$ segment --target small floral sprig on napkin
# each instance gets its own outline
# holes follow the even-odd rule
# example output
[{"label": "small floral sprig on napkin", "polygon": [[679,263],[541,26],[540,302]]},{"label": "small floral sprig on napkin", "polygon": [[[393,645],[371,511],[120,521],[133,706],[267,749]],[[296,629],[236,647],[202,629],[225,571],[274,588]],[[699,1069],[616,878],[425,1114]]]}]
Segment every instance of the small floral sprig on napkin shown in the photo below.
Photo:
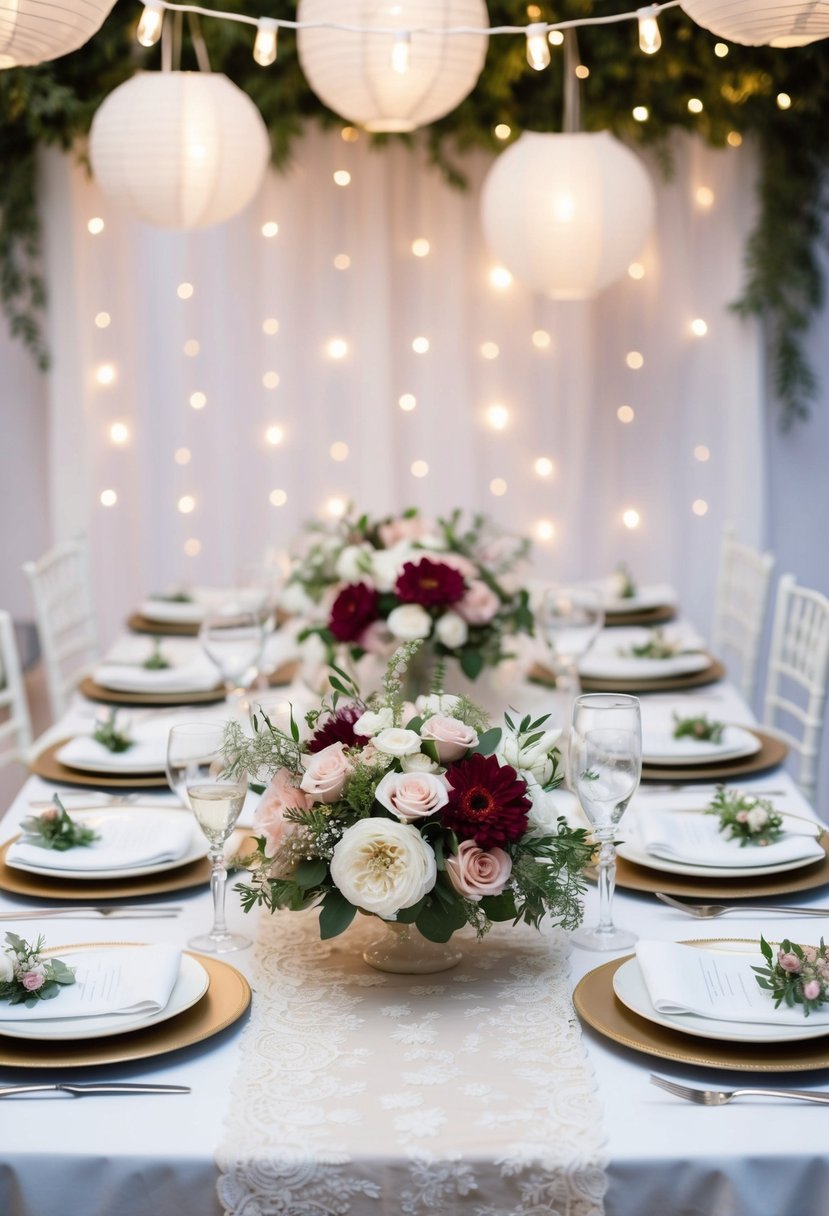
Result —
[{"label": "small floral sprig on napkin", "polygon": [[160,640],[155,639],[153,643],[153,649],[149,657],[143,662],[142,666],[148,670],[162,670],[171,668],[171,664],[161,651],[161,647]]},{"label": "small floral sprig on napkin", "polygon": [[730,790],[720,786],[706,813],[719,815],[721,832],[729,839],[738,839],[741,847],[748,845],[766,846],[779,840],[783,834],[783,816],[775,810],[770,800]]},{"label": "small floral sprig on napkin", "polygon": [[631,599],[637,596],[637,586],[632,576],[629,566],[624,562],[620,562],[613,574],[611,582],[612,592],[617,599]]},{"label": "small floral sprig on napkin", "polygon": [[100,838],[95,831],[73,820],[66,811],[58,795],[53,795],[53,805],[39,815],[26,817],[21,823],[25,842],[43,848],[64,852],[74,847],[90,845]]},{"label": "small floral sprig on napkin", "polygon": [[822,937],[818,947],[793,943],[787,939],[781,942],[777,949],[776,955],[771,945],[761,935],[760,948],[767,965],[753,967],[758,985],[770,993],[775,1002],[775,1009],[783,1004],[791,1008],[801,1004],[805,1018],[829,1001],[829,957]]},{"label": "small floral sprig on napkin", "polygon": [[105,721],[98,725],[92,736],[99,743],[112,753],[123,753],[133,746],[133,741],[127,733],[118,729],[116,723],[118,709],[111,709]]},{"label": "small floral sprig on napkin", "polygon": [[646,642],[634,644],[627,648],[621,648],[618,653],[624,657],[646,658],[653,659],[669,659],[690,651],[681,642],[668,640],[661,629],[653,629]]},{"label": "small floral sprig on napkin", "polygon": [[178,591],[166,594],[162,593],[152,594],[149,598],[153,600],[169,603],[173,603],[186,604],[194,602],[193,596],[183,591]]},{"label": "small floral sprig on napkin", "polygon": [[75,984],[75,970],[57,958],[42,959],[42,953],[45,942],[43,936],[38,937],[37,942],[29,943],[14,933],[8,932],[5,936],[7,944],[0,952],[0,999],[14,1005],[23,1004],[32,1009],[39,1001],[53,999],[59,994],[61,987]]},{"label": "small floral sprig on napkin", "polygon": [[683,718],[674,713],[674,725],[673,738],[678,739],[686,737],[699,741],[718,743],[722,742],[725,724],[715,720],[709,719],[707,715],[693,716]]}]

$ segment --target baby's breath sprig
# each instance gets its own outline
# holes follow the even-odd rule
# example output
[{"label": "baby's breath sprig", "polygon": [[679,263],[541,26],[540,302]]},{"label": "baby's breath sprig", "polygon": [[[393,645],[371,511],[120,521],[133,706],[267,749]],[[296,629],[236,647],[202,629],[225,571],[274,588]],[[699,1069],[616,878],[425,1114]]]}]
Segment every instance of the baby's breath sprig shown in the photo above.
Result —
[{"label": "baby's breath sprig", "polygon": [[22,819],[21,826],[25,843],[56,851],[63,852],[78,846],[88,846],[100,838],[95,831],[75,821],[69,816],[57,794],[53,796],[53,805],[38,815]]},{"label": "baby's breath sprig", "polygon": [[684,717],[674,714],[674,723],[673,738],[678,739],[687,737],[697,741],[718,743],[722,742],[725,724],[718,721],[709,719],[707,715]]},{"label": "baby's breath sprig", "polygon": [[787,939],[781,942],[775,954],[771,945],[761,936],[760,948],[767,965],[753,967],[758,985],[771,994],[777,1009],[782,1003],[791,1009],[797,1005],[802,1006],[805,1018],[829,1001],[829,958],[823,937],[818,947],[793,943]]},{"label": "baby's breath sprig", "polygon": [[720,831],[729,839],[739,840],[741,848],[747,845],[766,846],[777,841],[783,834],[783,816],[775,810],[771,801],[720,786],[705,813],[718,815],[720,820]]},{"label": "baby's breath sprig", "polygon": [[399,726],[401,722],[403,703],[405,699],[403,689],[403,680],[410,664],[424,643],[419,638],[402,644],[393,654],[388,663],[383,679],[384,695],[382,699],[382,704],[391,709],[395,726]]}]

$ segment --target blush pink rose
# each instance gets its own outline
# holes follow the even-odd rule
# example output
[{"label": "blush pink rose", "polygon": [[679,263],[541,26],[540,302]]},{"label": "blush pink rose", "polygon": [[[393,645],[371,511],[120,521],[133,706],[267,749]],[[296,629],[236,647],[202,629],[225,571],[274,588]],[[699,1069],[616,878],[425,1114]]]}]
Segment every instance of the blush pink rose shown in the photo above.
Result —
[{"label": "blush pink rose", "polygon": [[21,979],[22,986],[28,991],[36,991],[42,987],[45,981],[45,976],[41,973],[33,971],[24,974]]},{"label": "blush pink rose", "polygon": [[332,803],[341,796],[347,777],[352,769],[350,763],[344,752],[343,742],[336,742],[310,757],[304,774],[300,783],[300,788],[311,796],[312,800],[316,802]]},{"label": "blush pink rose", "polygon": [[417,515],[406,518],[402,517],[393,519],[379,526],[377,531],[384,548],[391,548],[402,541],[416,542],[433,531],[433,524]]},{"label": "blush pink rose", "polygon": [[287,769],[281,768],[277,772],[262,796],[254,814],[254,829],[257,835],[265,836],[268,857],[274,856],[287,835],[291,834],[295,826],[284,819],[285,810],[292,809],[308,810],[313,804],[313,800],[304,792],[292,783],[292,776]]},{"label": "blush pink rose", "polygon": [[474,578],[479,571],[474,562],[460,554],[440,551],[434,551],[433,555],[433,559],[456,570],[463,575],[464,579],[468,582]]},{"label": "blush pink rose", "polygon": [[436,745],[439,760],[441,764],[447,764],[464,756],[467,750],[478,743],[478,736],[474,729],[454,718],[441,715],[434,715],[425,722],[420,731],[421,738],[433,741]]},{"label": "blush pink rose", "polygon": [[778,961],[783,970],[792,973],[798,973],[801,969],[801,960],[793,953],[786,953],[780,952],[778,956]]},{"label": "blush pink rose", "polygon": [[816,1000],[821,994],[821,984],[816,980],[810,980],[805,983],[803,987],[803,994],[806,999],[811,1000]]},{"label": "blush pink rose", "polygon": [[462,599],[455,604],[454,609],[467,623],[475,625],[483,625],[491,621],[497,612],[500,605],[498,597],[482,580],[472,579],[468,584],[468,588]]},{"label": "blush pink rose", "polygon": [[384,620],[376,620],[365,628],[357,640],[357,645],[368,653],[387,658],[395,648],[395,639]]},{"label": "blush pink rose", "polygon": [[480,849],[472,840],[464,840],[459,846],[457,855],[446,858],[446,871],[453,886],[460,895],[477,902],[484,896],[494,896],[502,893],[509,879],[512,868],[511,858],[505,851],[497,847],[487,850]]},{"label": "blush pink rose", "polygon": [[407,823],[430,816],[447,804],[448,792],[446,784],[441,778],[431,773],[415,772],[406,773],[388,772],[376,786],[375,795],[378,802],[403,822]]}]

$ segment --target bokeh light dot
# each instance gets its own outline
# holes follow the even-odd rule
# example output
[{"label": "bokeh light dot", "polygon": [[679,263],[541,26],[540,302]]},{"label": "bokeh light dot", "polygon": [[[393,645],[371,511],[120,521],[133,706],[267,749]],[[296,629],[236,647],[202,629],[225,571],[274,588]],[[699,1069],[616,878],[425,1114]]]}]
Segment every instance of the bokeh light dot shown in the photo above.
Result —
[{"label": "bokeh light dot", "polygon": [[181,466],[184,466],[190,463],[192,456],[191,450],[186,447],[179,447],[174,454],[175,463]]},{"label": "bokeh light dot", "polygon": [[195,410],[201,410],[207,405],[207,398],[205,393],[201,391],[195,391],[190,395],[189,402],[190,406]]},{"label": "bokeh light dot", "polygon": [[348,458],[349,452],[348,444],[342,441],[337,441],[332,444],[329,450],[330,455],[333,460],[340,462],[344,461]]},{"label": "bokeh light dot", "polygon": [[283,506],[287,501],[287,493],[282,489],[278,488],[272,490],[269,495],[269,501],[273,506],[278,507]]},{"label": "bokeh light dot", "polygon": [[106,489],[100,493],[100,503],[105,507],[109,507],[113,506],[117,503],[118,497],[116,491],[112,489]]},{"label": "bokeh light dot", "polygon": [[278,387],[280,382],[280,377],[278,373],[272,370],[267,372],[263,375],[262,380],[263,386],[268,389],[274,389]]},{"label": "bokeh light dot", "polygon": [[510,271],[504,266],[495,266],[490,271],[489,276],[489,280],[492,287],[498,290],[504,290],[510,288],[513,282],[513,277]]},{"label": "bokeh light dot", "polygon": [[94,321],[96,327],[103,329],[107,328],[111,323],[111,317],[109,313],[103,311],[96,314]]},{"label": "bokeh light dot", "polygon": [[194,357],[198,355],[200,350],[200,343],[195,339],[190,339],[185,342],[183,349],[185,356],[190,357]]},{"label": "bokeh light dot", "polygon": [[191,557],[197,556],[201,551],[202,546],[200,541],[196,538],[188,538],[183,545],[183,550],[186,556]]},{"label": "bokeh light dot", "polygon": [[538,457],[534,463],[534,470],[537,475],[544,478],[552,476],[555,469],[554,462],[548,457]]},{"label": "bokeh light dot", "polygon": [[116,422],[111,425],[109,432],[110,439],[114,444],[121,445],[127,443],[130,437],[129,429],[125,423]]},{"label": "bokeh light dot", "polygon": [[554,522],[549,519],[539,519],[535,524],[533,529],[536,539],[541,542],[549,542],[555,539],[556,530]]},{"label": "bokeh light dot", "polygon": [[642,368],[644,364],[644,358],[640,351],[631,351],[626,354],[625,360],[627,367],[632,370],[638,370]]},{"label": "bokeh light dot", "polygon": [[407,393],[400,396],[398,403],[401,410],[405,412],[413,411],[416,407],[416,400],[415,396],[409,393]]},{"label": "bokeh light dot", "polygon": [[92,235],[97,235],[104,231],[105,225],[103,218],[95,216],[97,217],[91,217],[87,224],[88,232]]},{"label": "bokeh light dot", "polygon": [[482,357],[488,360],[493,360],[499,357],[500,351],[498,344],[494,342],[489,341],[483,343],[480,348],[480,353]]},{"label": "bokeh light dot", "polygon": [[702,499],[696,499],[692,505],[692,510],[694,514],[700,517],[706,515],[708,511],[708,503]]},{"label": "bokeh light dot", "polygon": [[330,358],[337,360],[345,358],[348,353],[349,349],[347,341],[342,338],[332,338],[327,345],[327,352]]},{"label": "bokeh light dot", "polygon": [[700,337],[705,336],[708,332],[708,324],[701,318],[695,318],[690,325],[691,332],[696,336]]},{"label": "bokeh light dot", "polygon": [[645,269],[641,262],[634,262],[629,265],[627,273],[630,278],[637,281],[643,279],[645,275]]},{"label": "bokeh light dot", "polygon": [[346,170],[342,169],[334,172],[333,177],[334,182],[340,187],[344,187],[349,185],[351,181],[351,174]]},{"label": "bokeh light dot", "polygon": [[194,288],[192,284],[188,282],[181,282],[177,288],[177,295],[179,299],[184,300],[190,299],[194,293]]},{"label": "bokeh light dot", "polygon": [[704,445],[697,445],[694,449],[693,453],[696,460],[703,463],[708,461],[710,458],[710,451],[708,447]]},{"label": "bokeh light dot", "polygon": [[491,493],[495,496],[500,497],[505,495],[507,491],[507,482],[502,478],[494,478],[490,483],[489,488]]},{"label": "bokeh light dot", "polygon": [[177,508],[180,513],[185,514],[193,513],[196,505],[194,497],[190,495],[183,495],[178,499]]},{"label": "bokeh light dot", "polygon": [[639,527],[641,520],[640,514],[636,509],[628,508],[622,513],[622,522],[626,528],[633,530]]},{"label": "bokeh light dot", "polygon": [[420,354],[424,354],[428,352],[430,348],[430,344],[429,339],[424,336],[417,336],[412,343],[412,348],[415,353]]},{"label": "bokeh light dot", "polygon": [[418,258],[425,258],[430,253],[431,247],[430,242],[425,238],[417,238],[412,243],[411,249],[414,256]]},{"label": "bokeh light dot", "polygon": [[695,192],[695,200],[698,206],[707,209],[713,206],[715,199],[714,191],[709,186],[699,186]]},{"label": "bokeh light dot", "polygon": [[334,257],[334,265],[337,270],[347,270],[351,265],[351,258],[346,253],[340,253]]},{"label": "bokeh light dot", "polygon": [[497,139],[501,141],[506,141],[511,136],[511,129],[508,124],[500,123],[494,127],[494,133]]},{"label": "bokeh light dot", "polygon": [[334,518],[339,518],[343,516],[347,508],[347,503],[342,497],[336,496],[332,496],[327,501],[325,507],[327,513]]},{"label": "bokeh light dot", "polygon": [[635,419],[635,411],[628,405],[621,405],[617,411],[617,419],[624,424],[629,424]]},{"label": "bokeh light dot", "polygon": [[540,350],[545,350],[549,349],[552,343],[552,338],[549,332],[545,330],[540,329],[533,332],[532,337],[533,345]]},{"label": "bokeh light dot", "polygon": [[645,122],[649,117],[649,110],[647,106],[642,105],[638,105],[633,108],[632,113],[633,118],[638,122]]},{"label": "bokeh light dot", "polygon": [[416,460],[411,465],[411,472],[414,477],[423,478],[427,476],[429,471],[428,463],[424,460]]},{"label": "bokeh light dot", "polygon": [[279,329],[279,321],[275,318],[269,318],[264,319],[262,326],[262,330],[267,336],[272,336],[278,333]]},{"label": "bokeh light dot", "polygon": [[275,221],[268,221],[262,225],[261,231],[264,238],[273,239],[279,232],[279,224]]},{"label": "bokeh light dot", "polygon": [[271,424],[266,430],[265,434],[266,442],[272,446],[278,446],[283,442],[284,436],[284,428],[277,424]]},{"label": "bokeh light dot", "polygon": [[499,431],[506,429],[510,420],[510,413],[507,407],[502,404],[493,404],[486,409],[486,419],[489,426],[493,429]]},{"label": "bokeh light dot", "polygon": [[95,373],[96,382],[103,386],[108,386],[115,382],[117,375],[115,365],[110,363],[106,363],[98,366]]}]

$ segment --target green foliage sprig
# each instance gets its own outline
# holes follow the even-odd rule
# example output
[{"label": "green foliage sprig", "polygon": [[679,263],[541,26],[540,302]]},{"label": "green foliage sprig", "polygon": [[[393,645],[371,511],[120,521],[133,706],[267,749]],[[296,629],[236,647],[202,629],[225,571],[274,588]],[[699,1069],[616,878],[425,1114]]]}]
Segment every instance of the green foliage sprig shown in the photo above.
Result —
[{"label": "green foliage sprig", "polygon": [[[827,230],[822,194],[829,151],[829,60],[822,42],[788,50],[731,45],[725,59],[713,54],[717,39],[676,8],[660,14],[663,48],[654,56],[639,53],[635,21],[579,29],[580,57],[591,73],[582,86],[582,121],[586,130],[608,129],[625,141],[652,149],[667,173],[671,170],[666,138],[676,131],[693,132],[718,149],[741,140],[756,145],[761,159],[757,217],[746,249],[746,278],[736,311],[758,319],[766,326],[783,425],[806,416],[818,389],[804,352],[804,336],[824,297],[819,251]],[[40,261],[41,233],[37,207],[36,151],[48,145],[71,149],[88,131],[95,111],[109,92],[139,69],[158,67],[158,51],[141,49],[134,38],[140,7],[118,3],[97,35],[79,51],[38,67],[0,71],[0,297],[13,331],[29,346],[41,367],[48,363],[42,324],[45,290]],[[378,144],[395,137],[424,148],[430,161],[455,185],[465,185],[456,154],[475,146],[495,153],[504,147],[493,134],[496,124],[509,125],[514,139],[524,130],[561,130],[563,56],[555,52],[550,70],[534,73],[526,67],[524,40],[518,37],[491,38],[485,68],[475,89],[452,113],[415,136],[375,137]],[[282,33],[278,63],[266,72],[253,62],[248,27],[208,19],[202,24],[213,70],[225,73],[250,95],[269,127],[275,163],[285,164],[307,120],[343,125],[313,94],[299,66],[295,39]],[[608,0],[562,0],[555,6],[541,4],[540,21],[606,15],[619,9]],[[525,0],[488,0],[491,24],[527,24]],[[269,16],[295,19],[296,0],[271,0]],[[649,120],[638,123],[631,114],[633,104],[648,106]],[[226,0],[226,11],[250,11],[242,0]],[[792,97],[791,107],[781,111],[775,98],[784,91]],[[183,65],[192,62],[189,35],[185,34]],[[698,115],[687,110],[690,96],[703,102]]]},{"label": "green foliage sprig", "polygon": [[171,668],[171,664],[164,654],[162,653],[160,640],[154,639],[152,652],[143,663],[143,667],[148,670],[162,670]]},{"label": "green foliage sprig", "polygon": [[725,723],[709,719],[707,715],[684,717],[674,714],[674,726],[673,735],[674,739],[689,738],[698,741],[718,743],[722,741],[725,728]]},{"label": "green foliage sprig", "polygon": [[765,846],[779,840],[783,834],[783,816],[775,810],[771,800],[730,790],[720,786],[705,813],[719,815],[720,830],[727,838],[739,840],[741,848],[747,845]]},{"label": "green foliage sprig", "polygon": [[40,815],[27,817],[21,821],[24,842],[62,853],[74,847],[86,847],[99,839],[99,835],[92,829],[75,821],[69,816],[57,794],[53,798],[53,806],[43,811]]},{"label": "green foliage sprig", "polygon": [[777,1009],[783,1003],[789,1008],[802,1006],[804,1017],[817,1010],[829,1001],[829,959],[826,946],[822,937],[819,947],[799,945],[788,940],[781,942],[775,955],[771,945],[761,936],[760,948],[767,965],[752,967],[758,985],[771,994]]},{"label": "green foliage sprig", "polygon": [[23,1004],[32,1009],[41,1001],[53,999],[59,994],[61,987],[75,984],[75,970],[57,958],[43,959],[44,937],[40,936],[35,943],[29,943],[11,931],[5,934],[7,945],[0,953],[0,999],[14,1005]]},{"label": "green foliage sprig", "polygon": [[108,713],[105,720],[98,725],[93,733],[92,737],[109,751],[116,754],[123,753],[133,746],[133,741],[127,733],[118,729],[117,724],[117,709],[112,708]]},{"label": "green foliage sprig", "polygon": [[637,644],[633,644],[627,648],[620,648],[620,656],[663,660],[672,658],[686,652],[682,643],[668,639],[661,629],[653,629],[645,642]]}]

